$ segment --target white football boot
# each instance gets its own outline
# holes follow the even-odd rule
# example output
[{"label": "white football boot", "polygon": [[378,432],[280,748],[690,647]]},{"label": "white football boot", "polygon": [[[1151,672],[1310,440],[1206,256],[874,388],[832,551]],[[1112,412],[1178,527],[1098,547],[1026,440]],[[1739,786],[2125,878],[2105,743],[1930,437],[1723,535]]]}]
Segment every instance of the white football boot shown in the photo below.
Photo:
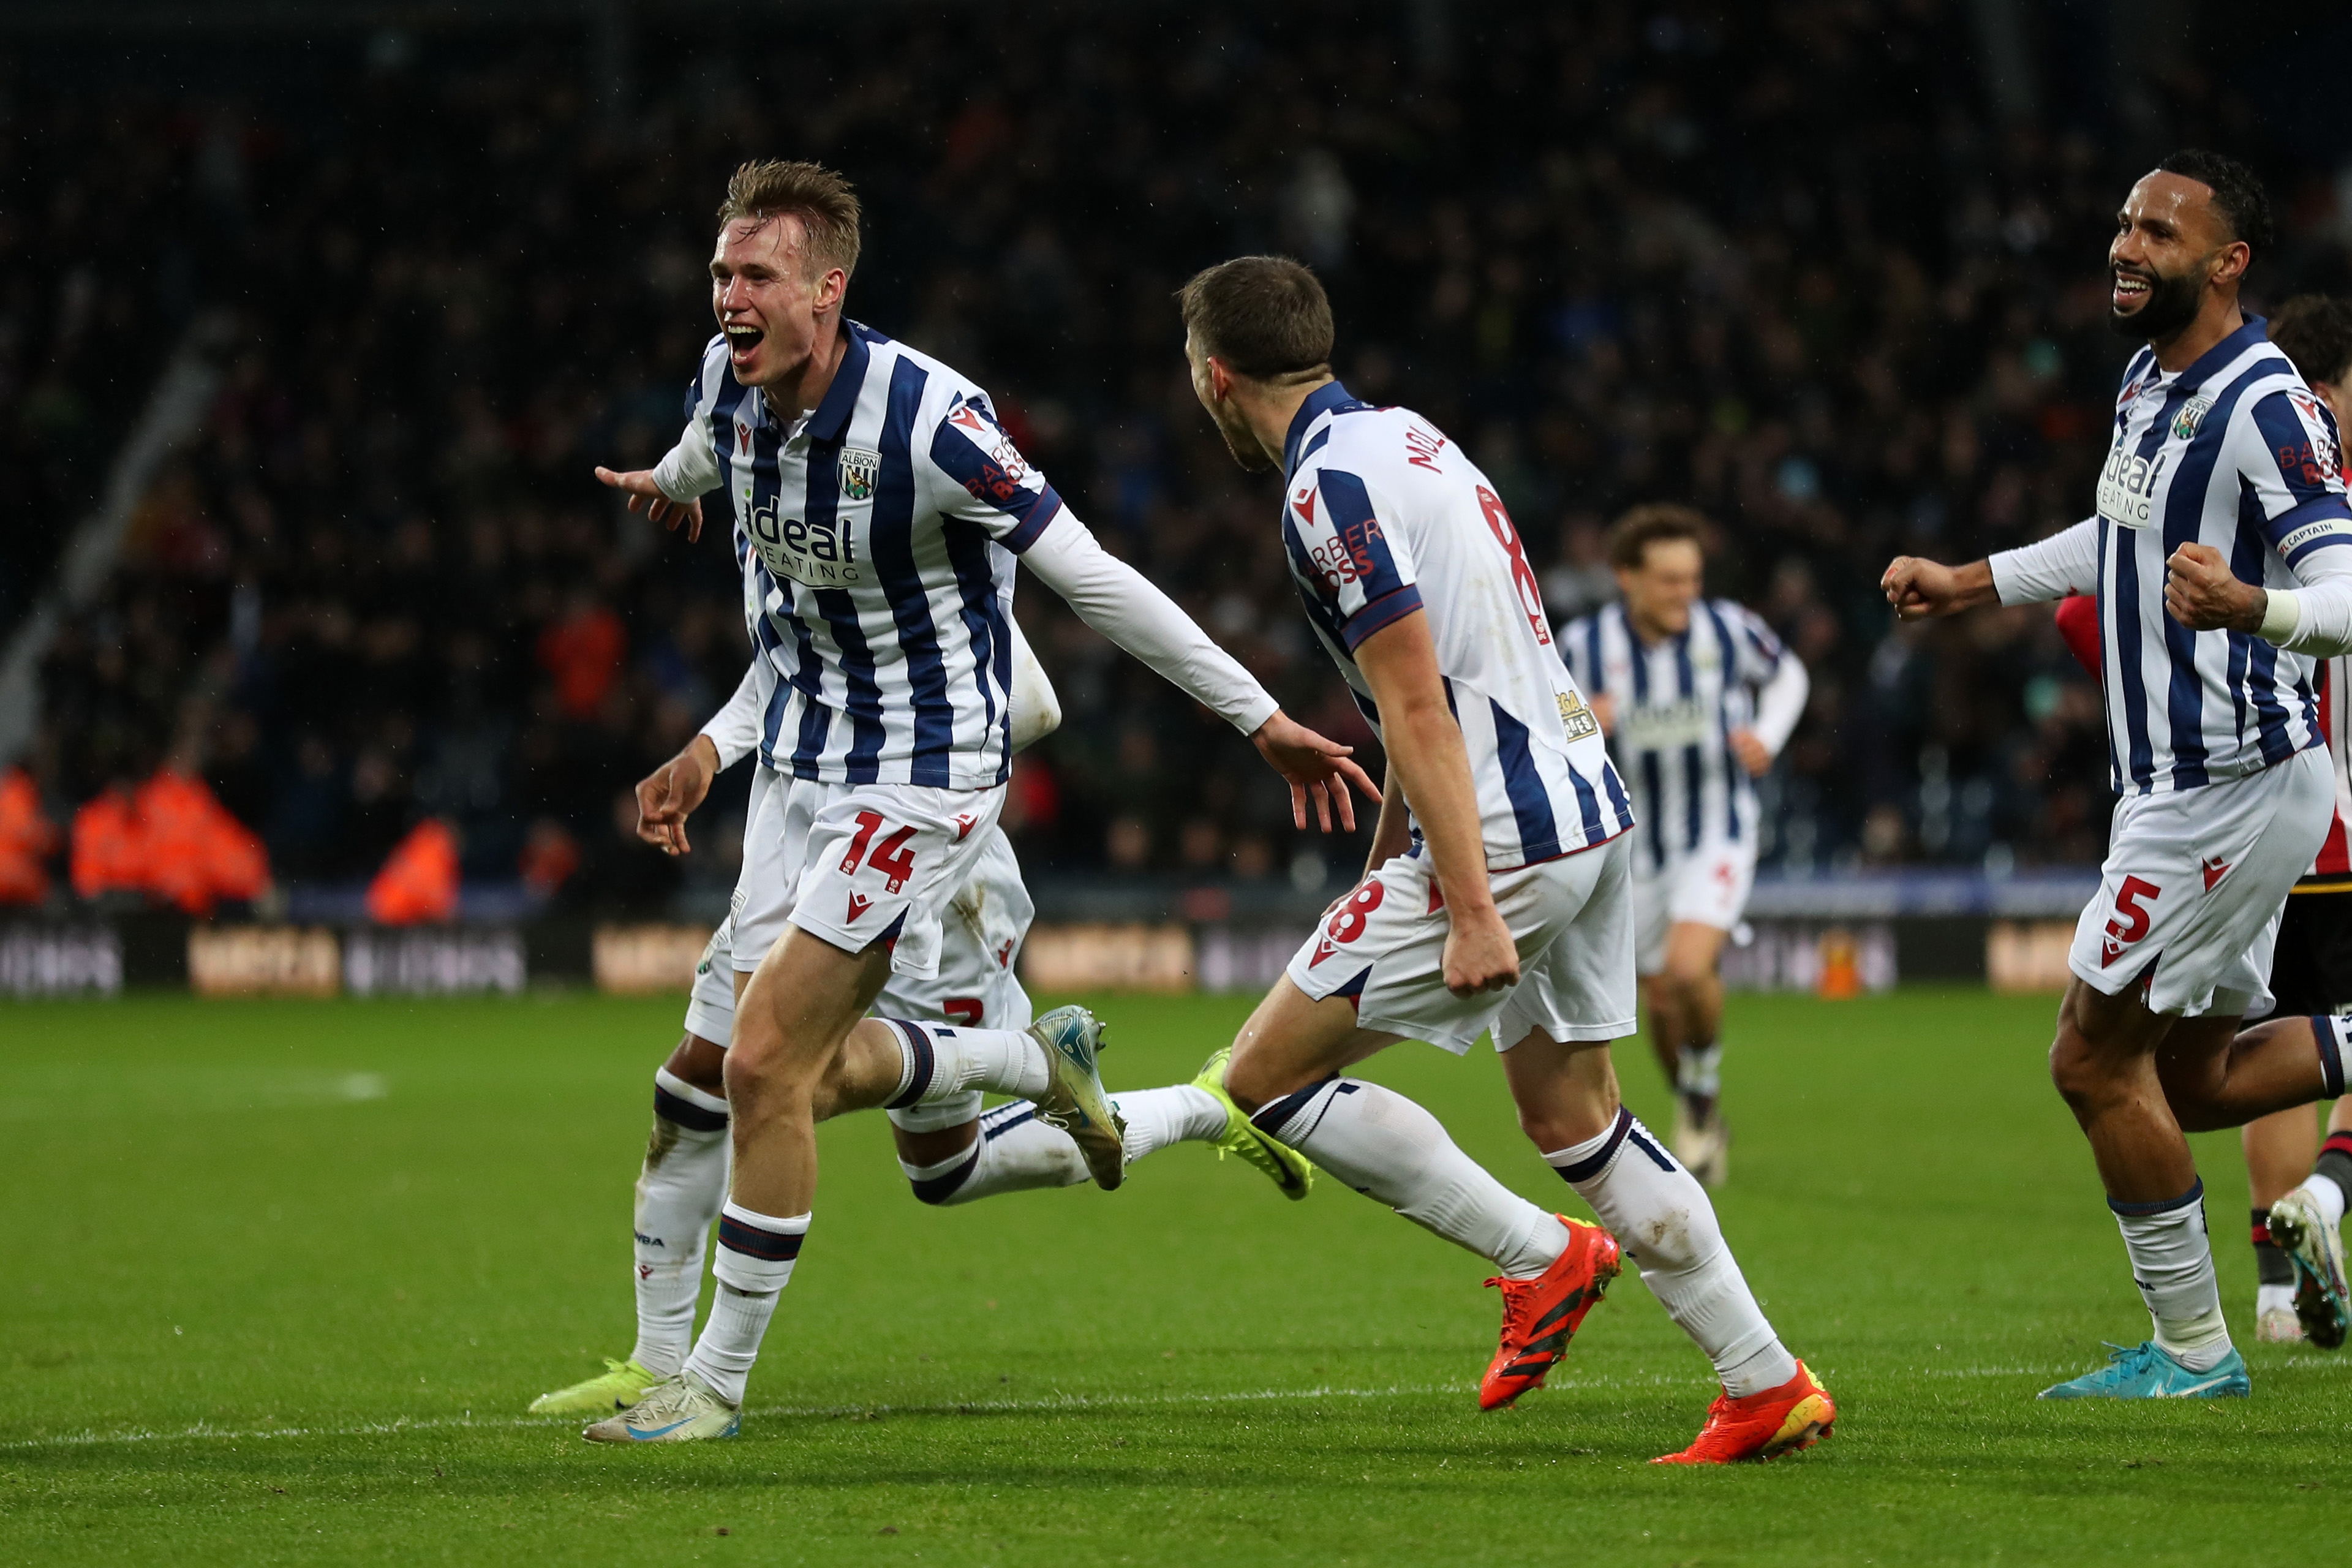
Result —
[{"label": "white football boot", "polygon": [[735,1437],[740,1428],[740,1405],[728,1403],[689,1372],[685,1372],[655,1384],[629,1409],[585,1427],[582,1435],[586,1441],[609,1443],[676,1442]]}]

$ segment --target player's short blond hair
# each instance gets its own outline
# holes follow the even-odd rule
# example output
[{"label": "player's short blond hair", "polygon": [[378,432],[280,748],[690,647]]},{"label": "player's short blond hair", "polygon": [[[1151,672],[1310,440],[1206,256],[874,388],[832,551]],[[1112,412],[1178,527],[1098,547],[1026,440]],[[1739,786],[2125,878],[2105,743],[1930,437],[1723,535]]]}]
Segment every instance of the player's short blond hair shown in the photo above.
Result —
[{"label": "player's short blond hair", "polygon": [[860,254],[862,205],[852,186],[841,174],[811,162],[767,160],[745,162],[731,174],[718,216],[722,226],[743,218],[762,223],[787,215],[799,217],[807,237],[808,259],[815,273],[837,266],[846,276],[853,275]]}]

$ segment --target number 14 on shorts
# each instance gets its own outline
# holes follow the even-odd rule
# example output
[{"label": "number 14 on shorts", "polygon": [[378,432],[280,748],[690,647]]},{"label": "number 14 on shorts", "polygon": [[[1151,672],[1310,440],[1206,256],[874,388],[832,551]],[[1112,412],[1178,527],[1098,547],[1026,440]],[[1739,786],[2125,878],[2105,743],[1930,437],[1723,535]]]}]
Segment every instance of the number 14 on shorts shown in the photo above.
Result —
[{"label": "number 14 on shorts", "polygon": [[874,845],[875,836],[887,825],[881,815],[871,810],[860,810],[855,816],[858,827],[840,865],[842,875],[855,875],[862,859],[867,867],[887,876],[887,890],[892,894],[901,893],[915,869],[912,853],[905,845],[917,830],[913,826],[900,826]]}]

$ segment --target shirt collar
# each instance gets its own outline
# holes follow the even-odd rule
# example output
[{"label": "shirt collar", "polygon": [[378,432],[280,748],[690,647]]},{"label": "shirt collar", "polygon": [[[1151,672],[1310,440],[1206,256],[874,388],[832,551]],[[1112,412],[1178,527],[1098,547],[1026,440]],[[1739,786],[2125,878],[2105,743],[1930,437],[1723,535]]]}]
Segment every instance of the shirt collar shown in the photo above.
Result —
[{"label": "shirt collar", "polygon": [[1341,383],[1335,379],[1319,387],[1308,395],[1296,414],[1286,435],[1284,454],[1284,467],[1286,478],[1295,469],[1299,460],[1301,447],[1309,426],[1325,413],[1357,404]]},{"label": "shirt collar", "polygon": [[2179,384],[2200,387],[2206,379],[2251,346],[2267,341],[2266,319],[2248,313],[2241,328],[2227,335],[2180,373]]},{"label": "shirt collar", "polygon": [[871,357],[866,340],[866,330],[861,324],[845,319],[842,326],[848,346],[824,397],[808,420],[807,432],[813,441],[833,444],[841,441],[856,406]]}]

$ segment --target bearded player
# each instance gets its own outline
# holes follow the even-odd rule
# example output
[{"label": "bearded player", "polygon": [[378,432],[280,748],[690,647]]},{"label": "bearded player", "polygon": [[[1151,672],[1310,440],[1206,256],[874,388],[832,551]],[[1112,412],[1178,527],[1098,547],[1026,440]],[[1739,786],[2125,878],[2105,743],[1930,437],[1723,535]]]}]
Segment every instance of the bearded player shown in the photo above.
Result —
[{"label": "bearded player", "polygon": [[2086,1135],[2154,1328],[2149,1341],[2115,1352],[2107,1366],[2042,1391],[2045,1398],[2244,1395],[2251,1385],[2221,1310],[2199,1177],[2184,1131],[2228,1127],[2341,1091],[2344,1042],[2338,1019],[2290,1017],[2239,1033],[2242,1016],[2268,1006],[2267,975],[2282,904],[2325,840],[2335,795],[2310,680],[2314,659],[2352,650],[2352,537],[2332,417],[2238,300],[2246,268],[2271,244],[2270,207],[2258,180],[2233,159],[2195,150],[2168,156],[2130,190],[2109,250],[2116,330],[2145,342],[2124,374],[2095,516],[2042,542],[1956,568],[1898,557],[1882,579],[1889,603],[1906,618],[2095,593],[2116,805],[2101,891],[2078,921],[2051,1061],[2053,1080]]},{"label": "bearded player", "polygon": [[[1500,1408],[1540,1384],[1620,1266],[1620,1241],[1666,1311],[1707,1353],[1725,1386],[1694,1444],[1661,1462],[1716,1464],[1804,1447],[1830,1431],[1835,1406],[1765,1319],[1729,1251],[1705,1190],[1620,1103],[1608,1044],[1633,1032],[1635,1011],[1630,866],[1633,811],[1576,681],[1558,658],[1534,576],[1504,503],[1458,447],[1416,414],[1357,402],[1330,374],[1333,321],[1320,283],[1295,260],[1250,256],[1202,271],[1181,293],[1193,389],[1241,466],[1283,475],[1282,540],[1308,621],[1382,739],[1389,774],[1364,879],[1300,950],[1236,1038],[1224,1085],[1257,1125],[1361,1193],[1497,1265],[1504,1302],[1501,1342],[1480,1387],[1481,1408]],[[1426,1110],[1346,1069],[1402,1039],[1423,1039],[1460,1055],[1491,1029],[1523,1127],[1550,1165],[1602,1218],[1606,1230],[1548,1213],[1515,1194],[1462,1152]]]},{"label": "bearded player", "polygon": [[1688,508],[1659,504],[1634,508],[1612,530],[1607,548],[1622,599],[1563,627],[1559,648],[1609,739],[1612,759],[1633,791],[1640,826],[1633,844],[1636,968],[1647,994],[1653,1048],[1677,1099],[1673,1146],[1677,1158],[1707,1186],[1719,1185],[1727,1176],[1729,1133],[1720,1111],[1721,951],[1740,920],[1755,874],[1759,809],[1753,780],[1767,773],[1803,711],[1810,688],[1805,667],[1755,614],[1734,601],[1703,596],[1705,519]]},{"label": "bearded player", "polygon": [[1011,765],[1012,582],[1018,562],[1067,601],[1085,621],[1237,727],[1289,782],[1300,826],[1311,795],[1323,826],[1353,824],[1348,787],[1371,788],[1345,749],[1298,725],[1162,593],[1101,547],[1006,437],[984,392],[947,366],[846,318],[842,307],[859,249],[860,205],[845,180],[811,163],[745,163],[730,180],[710,268],[719,332],[704,353],[682,439],[654,470],[602,477],[639,499],[680,505],[723,488],[751,555],[761,652],[775,661],[783,698],[764,718],[777,779],[770,799],[778,864],[732,918],[737,1006],[723,1072],[733,1162],[719,1222],[714,1306],[680,1372],[583,1436],[600,1442],[689,1441],[733,1436],[749,1373],[814,1219],[816,1121],[861,1108],[935,1106],[981,1089],[1028,1100],[1075,1139],[1098,1186],[1124,1179],[1124,1132],[1096,1069],[1100,1025],[1082,1008],[1059,1008],[1025,1030],[865,1016],[894,975],[935,980],[950,908],[990,848]]}]

